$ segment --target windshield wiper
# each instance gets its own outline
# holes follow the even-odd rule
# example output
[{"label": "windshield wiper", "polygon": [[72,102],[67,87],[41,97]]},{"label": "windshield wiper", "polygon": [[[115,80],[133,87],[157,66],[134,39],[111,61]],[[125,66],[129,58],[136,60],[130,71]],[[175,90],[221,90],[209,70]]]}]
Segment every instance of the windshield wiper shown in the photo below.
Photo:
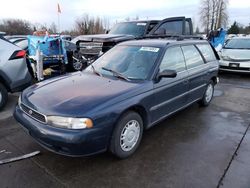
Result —
[{"label": "windshield wiper", "polygon": [[121,78],[127,81],[130,81],[130,79],[124,75],[114,70],[104,67],[102,67],[102,69],[107,71],[112,72],[115,77]]},{"label": "windshield wiper", "polygon": [[102,77],[102,74],[96,71],[94,66],[91,64],[91,67],[94,73]]}]

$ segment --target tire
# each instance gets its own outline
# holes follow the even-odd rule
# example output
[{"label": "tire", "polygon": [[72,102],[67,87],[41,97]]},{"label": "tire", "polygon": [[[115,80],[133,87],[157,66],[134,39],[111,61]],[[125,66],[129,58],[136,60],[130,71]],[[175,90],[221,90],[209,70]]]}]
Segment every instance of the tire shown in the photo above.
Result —
[{"label": "tire", "polygon": [[2,110],[6,104],[8,99],[8,94],[7,90],[4,85],[0,83],[0,110]]},{"label": "tire", "polygon": [[124,159],[130,156],[135,152],[139,145],[141,141],[143,132],[143,122],[141,116],[137,113],[130,111],[122,116],[118,122],[115,126],[112,136],[109,150],[117,157],[121,159]]},{"label": "tire", "polygon": [[207,85],[205,92],[203,96],[203,97],[200,102],[199,101],[200,106],[205,107],[209,105],[212,100],[214,92],[214,82],[211,80]]}]

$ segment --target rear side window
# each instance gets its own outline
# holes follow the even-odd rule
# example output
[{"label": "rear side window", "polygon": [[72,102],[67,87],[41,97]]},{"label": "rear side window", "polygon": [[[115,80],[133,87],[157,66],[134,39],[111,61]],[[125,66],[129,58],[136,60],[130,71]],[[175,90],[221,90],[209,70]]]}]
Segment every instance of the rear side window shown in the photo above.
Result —
[{"label": "rear side window", "polygon": [[213,61],[217,60],[216,59],[215,55],[210,45],[208,44],[199,44],[197,45],[196,45],[203,55],[205,59],[207,62]]},{"label": "rear side window", "polygon": [[177,72],[184,71],[186,69],[184,57],[182,51],[180,47],[172,47],[168,48],[164,56],[160,66],[160,72],[167,69],[172,70],[176,70]]},{"label": "rear side window", "polygon": [[204,62],[200,54],[194,45],[190,45],[186,46],[183,46],[181,47],[183,51],[186,63],[188,69],[196,67],[200,65],[204,64]]}]

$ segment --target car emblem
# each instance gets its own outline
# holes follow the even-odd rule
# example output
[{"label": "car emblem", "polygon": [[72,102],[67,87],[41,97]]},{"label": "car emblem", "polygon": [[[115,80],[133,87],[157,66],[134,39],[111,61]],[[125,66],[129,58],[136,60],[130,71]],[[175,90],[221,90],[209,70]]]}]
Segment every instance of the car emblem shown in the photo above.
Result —
[{"label": "car emblem", "polygon": [[93,48],[92,46],[87,46],[86,49],[90,49],[89,50]]},{"label": "car emblem", "polygon": [[31,115],[34,113],[32,112],[34,111],[30,110],[27,112]]}]

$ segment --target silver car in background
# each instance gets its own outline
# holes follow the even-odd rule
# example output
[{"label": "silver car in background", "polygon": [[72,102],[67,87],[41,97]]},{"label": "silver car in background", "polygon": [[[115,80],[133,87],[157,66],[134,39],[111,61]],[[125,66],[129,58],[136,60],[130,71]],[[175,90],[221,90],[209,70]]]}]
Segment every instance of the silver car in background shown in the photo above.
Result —
[{"label": "silver car in background", "polygon": [[0,110],[4,107],[7,102],[8,98],[8,92],[17,92],[22,90],[31,84],[31,76],[28,70],[26,62],[26,51],[15,45],[9,41],[4,38],[0,36]]},{"label": "silver car in background", "polygon": [[220,62],[220,70],[223,71],[237,72],[246,73],[250,73],[250,37],[234,37],[234,38],[227,40],[224,46],[219,54],[221,59]]}]

